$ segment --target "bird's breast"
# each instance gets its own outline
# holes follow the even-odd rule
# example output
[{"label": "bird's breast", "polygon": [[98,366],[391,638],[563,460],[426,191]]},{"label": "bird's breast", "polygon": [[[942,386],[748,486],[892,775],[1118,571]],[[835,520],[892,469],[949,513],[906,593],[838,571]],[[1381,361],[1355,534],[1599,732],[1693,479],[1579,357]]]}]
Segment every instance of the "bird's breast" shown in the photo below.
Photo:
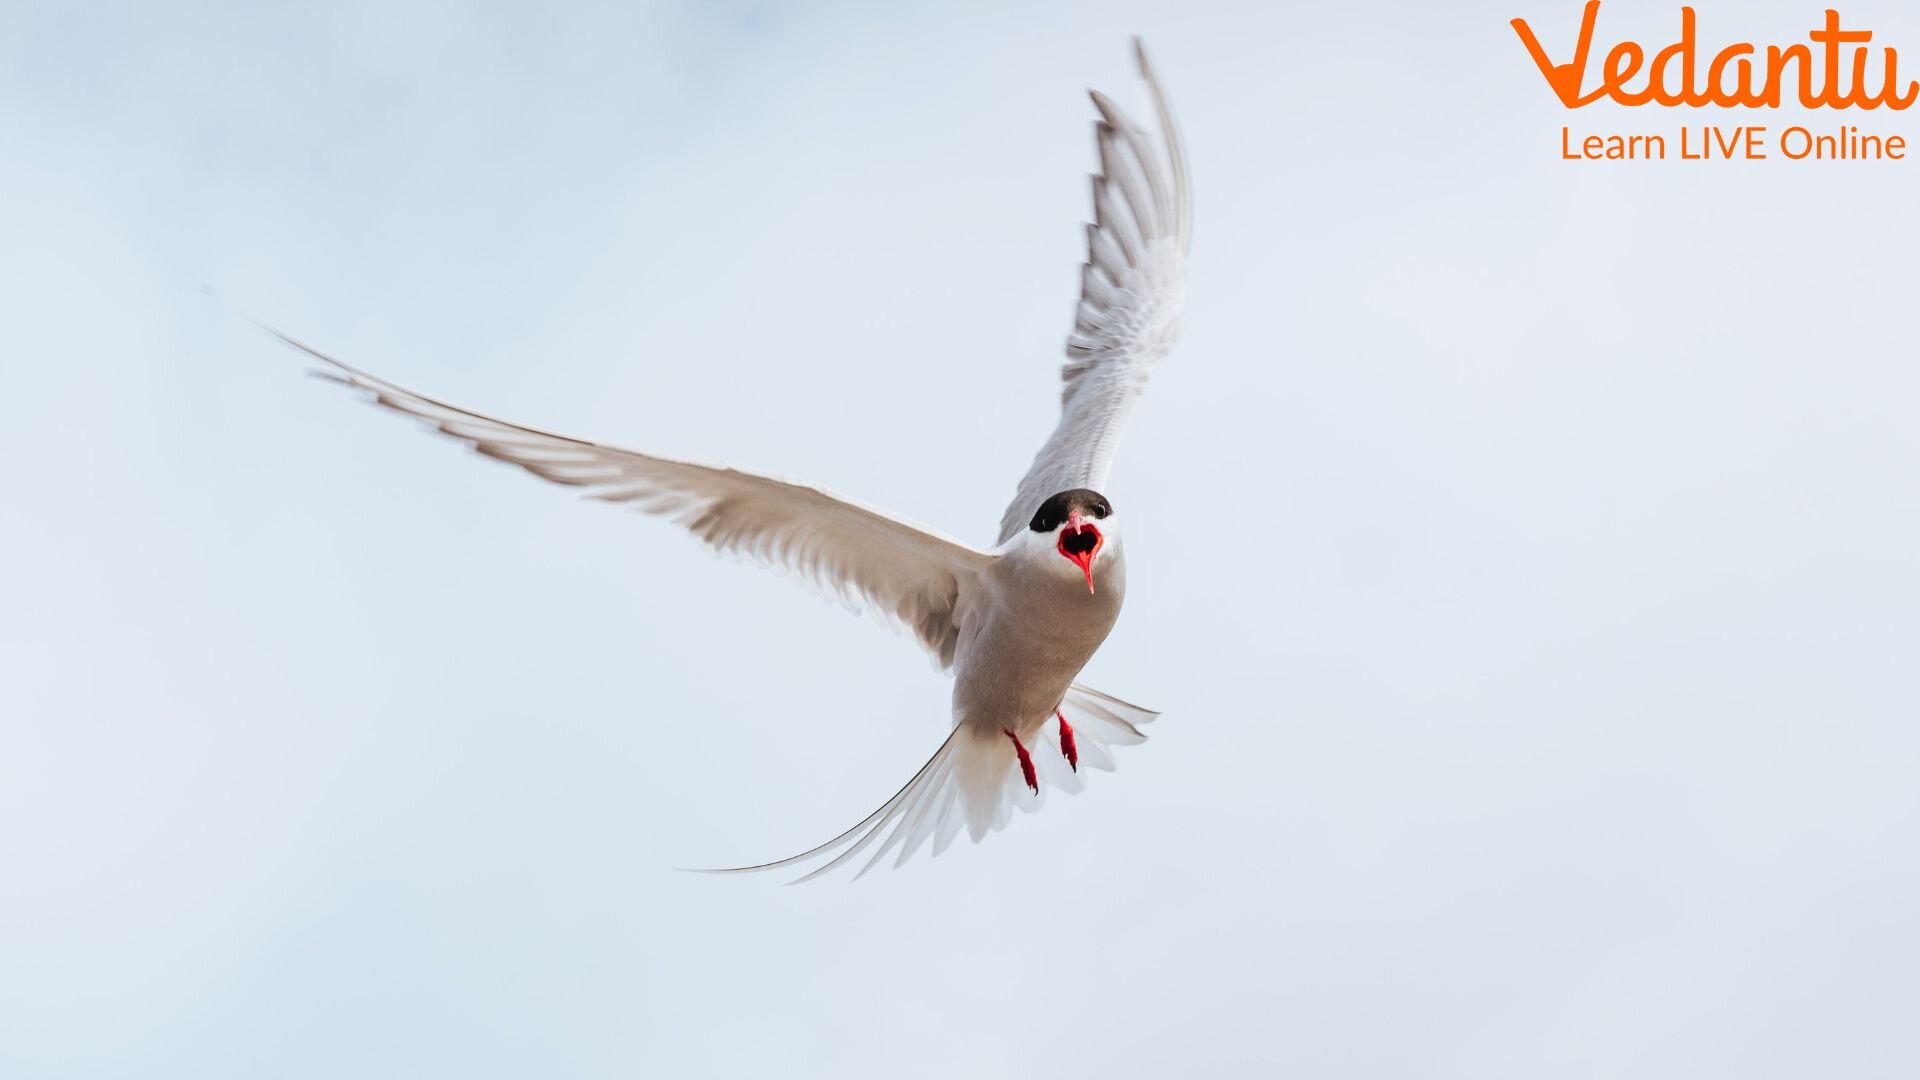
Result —
[{"label": "bird's breast", "polygon": [[1022,728],[1053,712],[1068,688],[1107,637],[1116,621],[1124,599],[1124,574],[1096,572],[1095,590],[1089,595],[1084,584],[1058,575],[1009,573],[995,583],[990,600],[978,614],[978,632],[967,636],[956,662],[954,701],[957,720],[993,727]]}]

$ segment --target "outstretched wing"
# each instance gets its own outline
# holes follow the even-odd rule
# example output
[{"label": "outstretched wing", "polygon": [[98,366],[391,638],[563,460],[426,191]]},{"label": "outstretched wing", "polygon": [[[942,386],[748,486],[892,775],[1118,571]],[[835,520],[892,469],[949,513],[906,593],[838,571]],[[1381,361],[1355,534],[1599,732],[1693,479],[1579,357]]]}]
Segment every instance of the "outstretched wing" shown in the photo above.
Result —
[{"label": "outstretched wing", "polygon": [[1075,488],[1103,489],[1123,427],[1152,370],[1167,356],[1180,336],[1190,227],[1190,199],[1185,154],[1164,95],[1138,39],[1134,40],[1136,60],[1153,98],[1159,130],[1157,138],[1136,125],[1113,101],[1095,90],[1091,96],[1102,117],[1096,126],[1101,171],[1092,177],[1095,220],[1088,228],[1088,250],[1074,328],[1067,341],[1062,416],[1055,431],[1036,457],[1003,518],[999,540],[1002,544],[1023,529],[1041,502],[1054,493]]},{"label": "outstretched wing", "polygon": [[667,517],[716,550],[740,554],[793,573],[853,605],[865,605],[912,633],[943,668],[951,665],[960,632],[955,618],[963,596],[993,557],[856,503],[807,487],[734,470],[670,460],[509,423],[426,397],[346,364],[271,327],[263,327],[289,345],[327,366],[319,374],[367,393],[379,405],[415,417],[486,456],[518,466],[546,480],[583,489],[592,497]]}]

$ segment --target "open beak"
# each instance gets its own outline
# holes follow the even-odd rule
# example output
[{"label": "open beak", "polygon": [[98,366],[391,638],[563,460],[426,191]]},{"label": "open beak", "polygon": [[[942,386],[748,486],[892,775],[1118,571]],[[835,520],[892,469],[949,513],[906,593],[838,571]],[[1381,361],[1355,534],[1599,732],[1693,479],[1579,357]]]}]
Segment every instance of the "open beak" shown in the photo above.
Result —
[{"label": "open beak", "polygon": [[1082,519],[1078,512],[1070,513],[1067,523],[1062,527],[1057,545],[1059,553],[1079,566],[1085,575],[1090,595],[1094,592],[1093,571],[1094,560],[1104,542],[1102,535],[1092,523]]}]

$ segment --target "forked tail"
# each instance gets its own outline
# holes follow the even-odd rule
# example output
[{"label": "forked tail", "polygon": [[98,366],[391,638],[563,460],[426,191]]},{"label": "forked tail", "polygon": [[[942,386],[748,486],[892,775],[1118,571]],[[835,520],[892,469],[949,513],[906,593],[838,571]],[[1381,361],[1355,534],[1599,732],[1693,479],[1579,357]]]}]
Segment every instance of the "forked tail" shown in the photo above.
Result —
[{"label": "forked tail", "polygon": [[[931,840],[933,856],[944,852],[964,827],[974,842],[1006,826],[1015,807],[1029,813],[1041,808],[1048,785],[1075,794],[1084,786],[1081,772],[1067,764],[1057,724],[1050,721],[1042,730],[1032,754],[1039,783],[1037,790],[1028,788],[1014,747],[1000,731],[958,725],[938,750],[896,794],[861,822],[825,843],[791,857],[751,866],[697,870],[702,873],[732,874],[765,871],[827,859],[791,883],[810,880],[852,861],[878,843],[855,876],[856,881],[897,848],[896,868]],[[1070,723],[1079,764],[1104,771],[1114,771],[1111,747],[1143,743],[1147,737],[1138,729],[1160,714],[1076,684],[1070,688],[1060,708]]]}]

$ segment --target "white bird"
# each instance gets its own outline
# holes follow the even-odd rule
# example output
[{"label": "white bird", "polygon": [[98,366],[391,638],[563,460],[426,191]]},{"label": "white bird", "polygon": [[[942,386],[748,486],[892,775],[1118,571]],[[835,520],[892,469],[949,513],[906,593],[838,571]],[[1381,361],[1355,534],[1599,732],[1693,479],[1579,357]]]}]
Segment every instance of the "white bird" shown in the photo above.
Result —
[{"label": "white bird", "polygon": [[801,855],[718,873],[750,872],[825,860],[798,880],[807,880],[872,850],[860,875],[898,848],[896,867],[929,842],[937,856],[964,828],[975,842],[1008,823],[1012,809],[1037,810],[1045,783],[1077,793],[1081,764],[1111,772],[1111,747],[1145,741],[1139,727],[1159,715],[1074,682],[1114,625],[1123,601],[1126,567],[1117,514],[1103,491],[1122,430],[1150,375],[1180,337],[1190,226],[1189,187],[1184,153],[1167,102],[1137,38],[1134,53],[1157,115],[1158,137],[1135,124],[1111,99],[1093,90],[1100,172],[1092,177],[1094,211],[1073,330],[1067,340],[1062,417],[1019,485],[992,550],[971,548],[886,513],[817,489],[740,471],[659,457],[505,422],[418,394],[335,359],[268,326],[274,335],[327,366],[321,374],[365,392],[380,405],[417,418],[485,455],[602,499],[668,518],[718,551],[742,554],[813,581],[852,604],[864,604],[909,631],[953,678],[952,731],[937,752],[896,794],[854,827]]}]

